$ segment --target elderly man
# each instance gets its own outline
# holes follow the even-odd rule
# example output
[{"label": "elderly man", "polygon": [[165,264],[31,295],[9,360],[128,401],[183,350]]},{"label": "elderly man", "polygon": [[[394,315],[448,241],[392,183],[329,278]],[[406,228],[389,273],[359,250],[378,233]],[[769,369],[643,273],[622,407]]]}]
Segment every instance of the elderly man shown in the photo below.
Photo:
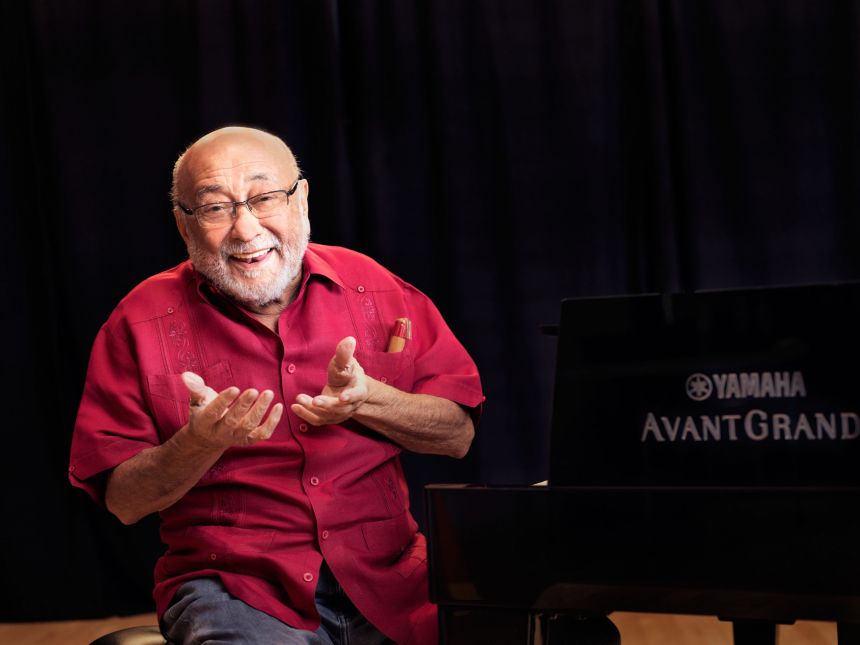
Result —
[{"label": "elderly man", "polygon": [[426,543],[408,509],[408,493],[398,455],[401,449],[461,457],[468,451],[483,398],[476,367],[427,297],[367,257],[345,249],[309,243],[308,187],[289,148],[280,139],[259,130],[231,127],[214,131],[195,142],[176,162],[173,179],[174,215],[191,260],[142,282],[119,305],[96,337],[73,439],[70,479],[127,524],[159,511],[166,551],[156,565],[154,595],[163,633],[173,643],[435,643],[435,609],[427,602]]}]

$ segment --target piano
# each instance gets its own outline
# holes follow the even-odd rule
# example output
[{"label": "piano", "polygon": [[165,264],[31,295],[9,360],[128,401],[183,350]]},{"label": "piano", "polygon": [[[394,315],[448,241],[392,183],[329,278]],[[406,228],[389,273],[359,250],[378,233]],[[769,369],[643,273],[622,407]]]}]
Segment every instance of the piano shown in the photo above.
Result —
[{"label": "piano", "polygon": [[777,624],[806,620],[836,621],[839,645],[860,645],[860,284],[837,284],[566,300],[561,305],[552,418],[549,479],[547,486],[428,485],[425,489],[431,600],[439,605],[440,642],[452,645],[468,643],[550,645],[619,642],[610,622],[612,611],[713,615],[732,622],[735,645],[774,645]]}]

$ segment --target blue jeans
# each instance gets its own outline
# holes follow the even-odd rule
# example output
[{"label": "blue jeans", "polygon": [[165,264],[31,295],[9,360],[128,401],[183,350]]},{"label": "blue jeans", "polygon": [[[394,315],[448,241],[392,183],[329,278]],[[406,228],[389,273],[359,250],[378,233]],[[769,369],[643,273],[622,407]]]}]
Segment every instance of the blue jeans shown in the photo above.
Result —
[{"label": "blue jeans", "polygon": [[354,606],[336,580],[324,561],[320,572],[315,597],[315,604],[321,616],[321,626],[313,632],[294,628],[265,613],[255,609],[229,594],[217,578],[203,578],[190,581],[180,587],[163,617],[161,628],[166,639],[173,645],[383,645],[394,644],[367,621]]}]

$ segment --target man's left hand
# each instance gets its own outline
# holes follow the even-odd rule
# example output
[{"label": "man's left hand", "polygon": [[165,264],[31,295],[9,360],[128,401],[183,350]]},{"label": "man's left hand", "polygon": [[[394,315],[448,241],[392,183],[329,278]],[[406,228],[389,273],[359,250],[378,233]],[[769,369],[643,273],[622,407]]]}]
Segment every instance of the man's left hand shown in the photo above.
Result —
[{"label": "man's left hand", "polygon": [[304,394],[299,394],[291,408],[296,415],[314,426],[340,423],[350,418],[368,397],[368,379],[363,369],[354,356],[356,341],[354,337],[346,337],[338,343],[335,353],[329,364],[327,383],[320,394],[314,397]]}]

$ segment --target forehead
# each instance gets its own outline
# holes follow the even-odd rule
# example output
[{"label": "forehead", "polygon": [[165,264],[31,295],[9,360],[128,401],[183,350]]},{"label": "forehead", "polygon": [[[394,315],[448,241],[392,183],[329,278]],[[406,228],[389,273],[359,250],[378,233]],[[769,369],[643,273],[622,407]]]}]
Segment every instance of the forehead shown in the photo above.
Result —
[{"label": "forehead", "polygon": [[188,189],[197,190],[200,186],[215,185],[238,187],[236,184],[258,180],[270,180],[274,182],[286,183],[295,179],[297,175],[297,169],[295,161],[288,149],[280,141],[238,136],[225,136],[218,139],[197,144],[189,150],[182,164],[181,173],[181,181]]}]

